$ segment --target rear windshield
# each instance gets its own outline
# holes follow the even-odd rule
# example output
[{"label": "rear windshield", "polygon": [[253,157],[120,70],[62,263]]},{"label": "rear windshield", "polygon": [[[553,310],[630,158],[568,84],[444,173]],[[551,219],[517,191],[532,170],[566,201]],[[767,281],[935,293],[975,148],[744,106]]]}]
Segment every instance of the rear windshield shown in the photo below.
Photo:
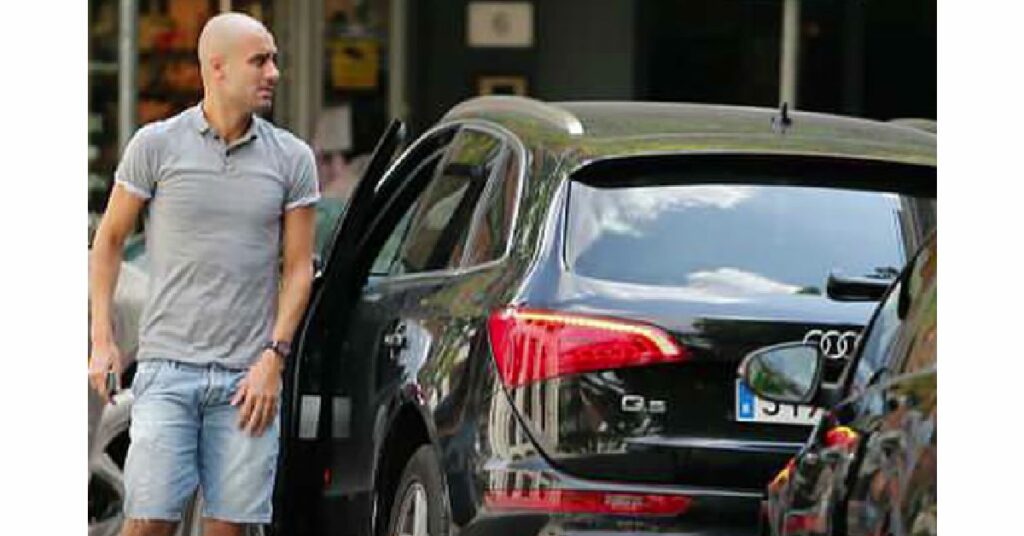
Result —
[{"label": "rear windshield", "polygon": [[572,272],[595,278],[648,285],[682,287],[722,295],[784,294],[797,295],[824,295],[829,272],[850,276],[894,277],[906,261],[908,249],[916,240],[905,233],[920,234],[911,216],[923,206],[933,211],[933,199],[918,200],[892,193],[827,187],[783,185],[763,181],[722,183],[631,185],[619,181],[613,186],[576,182],[571,183],[565,257]]}]

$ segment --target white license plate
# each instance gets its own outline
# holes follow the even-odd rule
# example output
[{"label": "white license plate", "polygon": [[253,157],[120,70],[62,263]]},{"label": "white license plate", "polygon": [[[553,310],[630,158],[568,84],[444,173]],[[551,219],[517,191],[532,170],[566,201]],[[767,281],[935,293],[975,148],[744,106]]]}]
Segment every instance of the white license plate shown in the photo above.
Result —
[{"label": "white license plate", "polygon": [[813,425],[819,416],[820,409],[813,406],[778,403],[758,398],[740,379],[736,379],[736,390],[735,415],[737,421],[746,422],[772,423],[798,425]]}]

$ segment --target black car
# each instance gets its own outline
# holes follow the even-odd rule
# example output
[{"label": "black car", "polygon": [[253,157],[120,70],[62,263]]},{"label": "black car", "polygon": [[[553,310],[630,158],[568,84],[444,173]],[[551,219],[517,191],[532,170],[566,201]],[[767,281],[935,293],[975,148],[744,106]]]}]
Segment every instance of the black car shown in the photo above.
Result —
[{"label": "black car", "polygon": [[808,113],[781,114],[769,109],[658,103],[547,103],[516,97],[483,97],[458,105],[398,157],[402,126],[388,127],[330,243],[287,373],[274,527],[275,534],[565,534],[687,530],[719,517],[754,526],[763,484],[798,451],[817,416],[815,408],[780,405],[759,399],[741,384],[735,372],[743,355],[766,345],[803,338],[829,348],[829,373],[837,379],[879,295],[934,223],[935,136],[906,126]]},{"label": "black car", "polygon": [[936,353],[937,329],[937,243],[934,236],[914,259],[880,305],[868,329],[862,347],[839,389],[824,388],[815,377],[822,359],[816,348],[798,344],[783,345],[753,353],[744,364],[743,374],[755,392],[767,398],[790,402],[818,401],[825,404],[840,400],[824,417],[803,449],[769,485],[763,512],[765,535],[934,535],[937,531],[937,376]]}]

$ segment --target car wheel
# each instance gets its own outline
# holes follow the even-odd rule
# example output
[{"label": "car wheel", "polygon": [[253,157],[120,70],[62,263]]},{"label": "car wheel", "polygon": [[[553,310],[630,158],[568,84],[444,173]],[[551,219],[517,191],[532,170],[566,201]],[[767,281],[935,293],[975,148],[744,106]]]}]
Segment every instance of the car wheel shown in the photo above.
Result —
[{"label": "car wheel", "polygon": [[129,441],[128,432],[132,400],[130,392],[122,392],[115,396],[116,404],[104,404],[90,391],[90,412],[96,415],[96,421],[93,429],[89,454],[88,525],[88,536],[116,536],[120,532],[123,521],[124,476],[123,469]]},{"label": "car wheel", "polygon": [[423,445],[417,449],[405,466],[391,506],[387,536],[448,536],[450,532],[450,515],[447,498],[445,494],[441,469],[430,445]]}]

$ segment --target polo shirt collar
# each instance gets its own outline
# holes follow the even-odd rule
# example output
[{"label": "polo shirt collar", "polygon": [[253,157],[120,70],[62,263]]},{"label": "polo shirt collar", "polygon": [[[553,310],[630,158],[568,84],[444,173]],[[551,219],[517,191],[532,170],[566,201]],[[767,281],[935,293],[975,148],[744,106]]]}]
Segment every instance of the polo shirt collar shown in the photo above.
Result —
[{"label": "polo shirt collar", "polygon": [[[212,129],[205,117],[202,107],[202,100],[192,108],[192,123],[201,135],[207,135]],[[239,145],[247,142],[256,137],[257,131],[257,123],[260,119],[254,114],[252,114],[250,124],[245,134],[235,141],[232,145]]]}]

